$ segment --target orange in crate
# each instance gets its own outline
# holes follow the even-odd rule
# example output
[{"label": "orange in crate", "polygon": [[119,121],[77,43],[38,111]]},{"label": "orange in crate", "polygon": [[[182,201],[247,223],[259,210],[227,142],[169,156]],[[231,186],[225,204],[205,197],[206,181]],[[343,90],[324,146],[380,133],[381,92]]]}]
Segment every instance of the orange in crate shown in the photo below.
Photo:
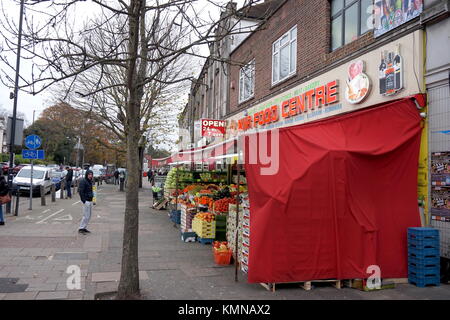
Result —
[{"label": "orange in crate", "polygon": [[216,248],[213,248],[214,256],[214,260],[216,264],[221,265],[230,265],[232,255],[232,251],[233,250],[229,249],[225,251],[221,251]]}]

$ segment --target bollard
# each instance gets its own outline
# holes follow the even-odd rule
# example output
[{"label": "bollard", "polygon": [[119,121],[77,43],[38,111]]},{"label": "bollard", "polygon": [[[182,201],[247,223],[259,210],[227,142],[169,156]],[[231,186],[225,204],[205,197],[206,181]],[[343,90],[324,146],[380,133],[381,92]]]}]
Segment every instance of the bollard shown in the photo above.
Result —
[{"label": "bollard", "polygon": [[60,185],[60,199],[64,199],[65,182],[65,180],[61,180]]},{"label": "bollard", "polygon": [[51,200],[52,202],[56,202],[56,187],[54,183],[51,186]]},{"label": "bollard", "polygon": [[[20,197],[20,193],[18,190],[16,193],[16,198],[15,209],[14,216],[18,216],[19,207]],[[32,192],[32,189],[30,189],[30,192]]]},{"label": "bollard", "polygon": [[46,206],[45,191],[45,189],[43,185],[41,185],[40,188],[41,202],[41,206]]}]

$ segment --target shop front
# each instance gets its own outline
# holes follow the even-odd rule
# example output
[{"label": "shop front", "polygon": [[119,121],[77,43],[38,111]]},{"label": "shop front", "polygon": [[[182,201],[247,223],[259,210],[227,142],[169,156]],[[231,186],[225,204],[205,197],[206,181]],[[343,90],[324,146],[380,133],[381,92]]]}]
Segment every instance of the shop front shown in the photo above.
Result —
[{"label": "shop front", "polygon": [[[406,278],[408,274],[406,228],[421,226],[425,220],[425,211],[418,208],[418,182],[419,158],[426,96],[422,95],[423,76],[422,31],[417,31],[385,46],[374,50],[317,77],[287,90],[228,118],[227,138],[239,137],[245,153],[245,170],[248,186],[248,211],[244,207],[243,215],[248,217],[246,233],[248,237],[241,249],[241,268],[248,272],[248,282],[263,283],[297,282],[318,279],[364,279],[370,276],[374,266],[380,269],[382,278]],[[269,165],[277,169],[270,174],[263,172]]]}]

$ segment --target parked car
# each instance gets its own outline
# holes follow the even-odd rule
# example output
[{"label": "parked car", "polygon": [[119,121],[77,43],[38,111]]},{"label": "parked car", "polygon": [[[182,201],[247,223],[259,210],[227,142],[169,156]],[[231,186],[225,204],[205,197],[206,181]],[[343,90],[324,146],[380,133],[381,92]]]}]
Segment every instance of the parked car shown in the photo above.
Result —
[{"label": "parked car", "polygon": [[[37,166],[33,170],[33,175],[32,194],[40,194],[40,187],[44,185],[44,192],[49,194],[52,182],[50,176],[53,170],[50,168]],[[19,190],[20,194],[21,192],[30,193],[31,171],[31,166],[25,166],[16,175],[13,180],[13,190]]]},{"label": "parked car", "polygon": [[17,175],[17,174],[22,168],[26,166],[30,166],[30,164],[18,164],[20,165],[16,165],[13,169],[13,175]]},{"label": "parked car", "polygon": [[94,181],[95,183],[104,181],[105,175],[105,174],[103,169],[94,169],[92,168]]},{"label": "parked car", "polygon": [[61,171],[52,171],[50,174],[51,181],[55,184],[55,188],[57,192],[61,187],[61,179],[62,181],[65,177],[65,172]]}]

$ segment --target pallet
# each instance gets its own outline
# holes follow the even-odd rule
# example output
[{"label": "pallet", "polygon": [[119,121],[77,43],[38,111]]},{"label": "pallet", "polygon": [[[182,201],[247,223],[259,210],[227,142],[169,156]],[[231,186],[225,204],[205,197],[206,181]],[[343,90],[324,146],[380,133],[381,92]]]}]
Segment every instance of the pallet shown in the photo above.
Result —
[{"label": "pallet", "polygon": [[380,290],[387,289],[391,289],[395,288],[396,284],[407,284],[408,282],[408,278],[399,278],[397,279],[382,279],[381,284],[379,288],[371,288],[367,287],[366,279],[358,279],[344,280],[344,286],[354,289],[356,289],[367,292]]},{"label": "pallet", "polygon": [[214,240],[215,239],[209,238],[202,238],[198,237],[197,240],[200,243],[205,245],[208,244],[212,244]]},{"label": "pallet", "polygon": [[276,288],[276,285],[291,284],[297,284],[302,288],[307,291],[311,291],[313,287],[313,283],[328,283],[332,284],[335,288],[340,289],[342,288],[342,280],[339,280],[331,279],[329,280],[315,280],[294,282],[278,283],[260,283],[260,285],[264,287],[267,291],[275,292]]},{"label": "pallet", "polygon": [[168,204],[169,200],[167,199],[162,199],[164,200],[159,200],[152,205],[152,208],[158,210],[162,209],[164,207]]},{"label": "pallet", "polygon": [[418,287],[424,287],[432,285],[433,286],[440,286],[440,277],[439,275],[434,277],[428,278],[424,278],[410,277],[409,279],[409,283],[417,286]]}]

